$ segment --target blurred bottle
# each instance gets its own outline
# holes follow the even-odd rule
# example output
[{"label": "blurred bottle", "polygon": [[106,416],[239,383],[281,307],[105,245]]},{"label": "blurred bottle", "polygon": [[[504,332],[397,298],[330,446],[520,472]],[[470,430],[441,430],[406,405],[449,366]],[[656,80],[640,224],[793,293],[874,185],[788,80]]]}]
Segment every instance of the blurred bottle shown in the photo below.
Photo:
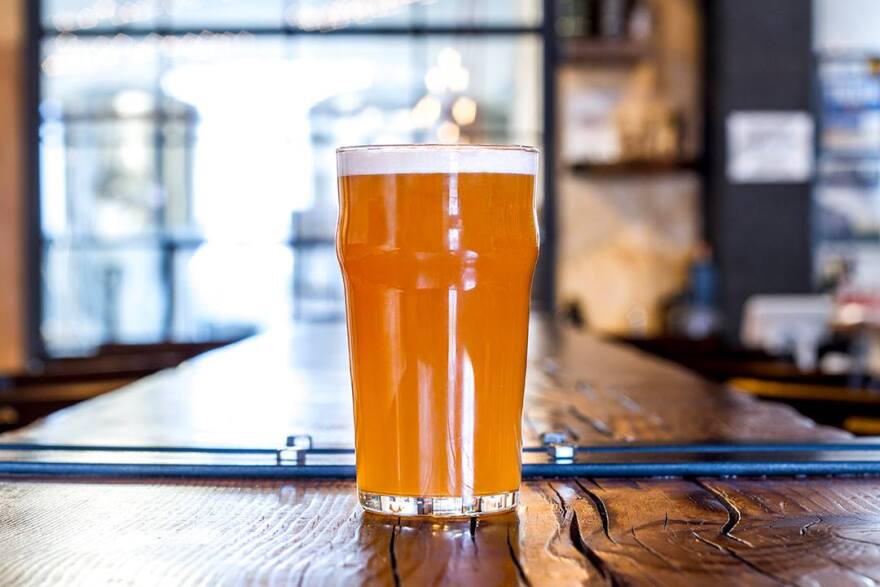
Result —
[{"label": "blurred bottle", "polygon": [[628,35],[628,16],[629,12],[628,7],[629,4],[628,0],[600,0],[599,8],[598,21],[599,36],[603,38],[615,39],[624,38]]},{"label": "blurred bottle", "polygon": [[673,300],[669,307],[667,317],[668,329],[671,335],[694,339],[705,339],[719,332],[721,325],[721,315],[716,305],[718,276],[711,249],[707,244],[701,243],[696,250],[689,271],[689,279],[687,291]]},{"label": "blurred bottle", "polygon": [[556,27],[558,35],[565,37],[572,37],[612,39],[632,39],[638,41],[646,41],[652,36],[655,27],[654,15],[647,0],[558,0]]},{"label": "blurred bottle", "polygon": [[647,41],[652,37],[654,29],[654,15],[647,1],[648,0],[636,0],[630,7],[628,15],[628,34],[629,38],[635,41]]},{"label": "blurred bottle", "polygon": [[560,0],[557,5],[556,31],[559,36],[564,37],[570,37],[577,36],[582,28],[582,20],[578,13],[577,7],[582,2],[578,0]]},{"label": "blurred bottle", "polygon": [[828,259],[820,268],[817,287],[818,291],[825,293],[834,293],[847,290],[852,281],[853,275],[855,271],[855,264],[854,260],[845,256],[838,256]]},{"label": "blurred bottle", "polygon": [[597,15],[600,0],[561,0],[558,4],[556,28],[559,35],[565,37],[595,37],[598,30]]}]

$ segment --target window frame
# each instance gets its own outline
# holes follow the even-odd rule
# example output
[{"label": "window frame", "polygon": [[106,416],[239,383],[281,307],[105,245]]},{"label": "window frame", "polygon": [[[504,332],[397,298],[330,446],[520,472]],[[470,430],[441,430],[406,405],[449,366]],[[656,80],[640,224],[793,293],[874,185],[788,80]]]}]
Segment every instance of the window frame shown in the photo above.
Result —
[{"label": "window frame", "polygon": [[[133,29],[128,27],[98,27],[77,31],[74,35],[85,38],[107,36],[123,33],[131,37],[142,37],[152,34],[164,37],[177,37],[205,32],[219,34],[230,32],[291,37],[318,35],[339,37],[362,36],[388,37],[465,36],[505,37],[516,36],[530,36],[540,40],[542,55],[542,110],[540,118],[543,141],[543,200],[541,210],[541,251],[533,287],[533,305],[538,310],[553,311],[555,296],[556,189],[555,180],[556,156],[555,134],[556,118],[556,74],[559,50],[555,26],[556,0],[540,0],[543,11],[540,23],[534,26],[518,25],[437,25],[361,26],[328,30],[309,30],[292,27],[286,21],[277,27],[203,27],[195,28],[158,26]],[[40,167],[40,131],[42,120],[39,106],[42,95],[41,50],[44,41],[62,35],[60,31],[44,26],[42,19],[43,0],[25,1],[26,34],[24,90],[26,110],[24,129],[25,163],[25,274],[24,285],[27,303],[24,319],[29,369],[34,369],[51,360],[41,330],[44,315],[43,282],[43,269],[46,259],[42,226]],[[136,346],[148,354],[153,350],[166,352],[177,343],[166,341]],[[163,281],[163,297],[173,296],[173,280],[166,277]],[[290,239],[286,244],[291,247],[299,246],[296,239]],[[100,360],[102,353],[100,348],[94,358]],[[167,256],[168,247],[163,244],[162,251]],[[314,243],[301,243],[310,247]]]}]

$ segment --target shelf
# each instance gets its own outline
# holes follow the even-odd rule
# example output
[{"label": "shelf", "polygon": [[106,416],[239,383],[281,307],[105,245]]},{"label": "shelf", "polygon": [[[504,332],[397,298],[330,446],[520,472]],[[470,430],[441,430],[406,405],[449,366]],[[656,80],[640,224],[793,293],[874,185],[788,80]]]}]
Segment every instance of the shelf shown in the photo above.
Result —
[{"label": "shelf", "polygon": [[682,171],[698,171],[700,162],[693,160],[671,161],[657,161],[635,160],[615,163],[578,163],[566,165],[567,169],[576,175],[594,177],[609,177],[633,175],[643,175],[658,174]]},{"label": "shelf", "polygon": [[652,50],[649,42],[624,39],[614,39],[602,40],[570,38],[560,41],[559,50],[560,59],[563,63],[574,64],[580,64],[631,65],[648,56]]},{"label": "shelf", "polygon": [[855,235],[845,236],[825,237],[817,236],[817,242],[819,246],[828,245],[836,247],[841,246],[852,246],[875,245],[880,247],[880,233]]},{"label": "shelf", "polygon": [[832,147],[820,145],[821,157],[825,158],[842,159],[862,159],[875,160],[880,159],[880,149],[850,148]]}]

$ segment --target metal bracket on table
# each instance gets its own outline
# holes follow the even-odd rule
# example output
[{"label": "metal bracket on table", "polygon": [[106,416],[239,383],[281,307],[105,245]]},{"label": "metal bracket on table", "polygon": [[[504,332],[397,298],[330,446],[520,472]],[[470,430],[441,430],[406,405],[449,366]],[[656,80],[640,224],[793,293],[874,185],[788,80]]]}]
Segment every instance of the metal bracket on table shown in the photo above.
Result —
[{"label": "metal bracket on table", "polygon": [[558,464],[573,464],[577,449],[575,444],[567,442],[567,434],[558,432],[545,433],[541,436],[542,444],[546,449],[549,456]]},{"label": "metal bracket on table", "polygon": [[276,461],[278,465],[290,464],[301,465],[305,465],[306,460],[306,456],[313,447],[313,441],[311,435],[292,435],[287,437],[285,448],[277,450]]},{"label": "metal bracket on table", "polygon": [[[522,471],[524,477],[565,477],[588,476],[617,477],[757,475],[763,476],[880,474],[880,438],[854,439],[843,442],[735,442],[657,443],[637,442],[617,444],[576,445],[564,433],[553,432],[542,435],[542,445],[523,448]],[[16,443],[0,443],[0,475],[221,477],[234,478],[351,478],[355,476],[354,448],[315,446],[311,435],[291,435],[281,449],[265,448],[91,445],[59,445]]]}]

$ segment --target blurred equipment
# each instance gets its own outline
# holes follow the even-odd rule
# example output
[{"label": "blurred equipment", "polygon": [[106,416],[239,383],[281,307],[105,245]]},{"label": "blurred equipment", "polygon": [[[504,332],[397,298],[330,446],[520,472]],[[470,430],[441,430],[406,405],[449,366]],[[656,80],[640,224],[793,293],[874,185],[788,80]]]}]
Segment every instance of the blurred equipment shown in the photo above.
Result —
[{"label": "blurred equipment", "polygon": [[880,379],[880,294],[875,290],[861,290],[857,288],[840,286],[835,299],[835,304],[831,319],[831,325],[835,332],[851,339],[851,362],[850,371],[853,375],[866,376],[874,380]]},{"label": "blurred equipment", "polygon": [[744,307],[741,340],[744,345],[751,348],[758,348],[775,355],[793,354],[797,367],[805,371],[816,369],[819,345],[829,337],[829,322],[832,310],[832,299],[827,295],[757,295],[748,299]]}]

